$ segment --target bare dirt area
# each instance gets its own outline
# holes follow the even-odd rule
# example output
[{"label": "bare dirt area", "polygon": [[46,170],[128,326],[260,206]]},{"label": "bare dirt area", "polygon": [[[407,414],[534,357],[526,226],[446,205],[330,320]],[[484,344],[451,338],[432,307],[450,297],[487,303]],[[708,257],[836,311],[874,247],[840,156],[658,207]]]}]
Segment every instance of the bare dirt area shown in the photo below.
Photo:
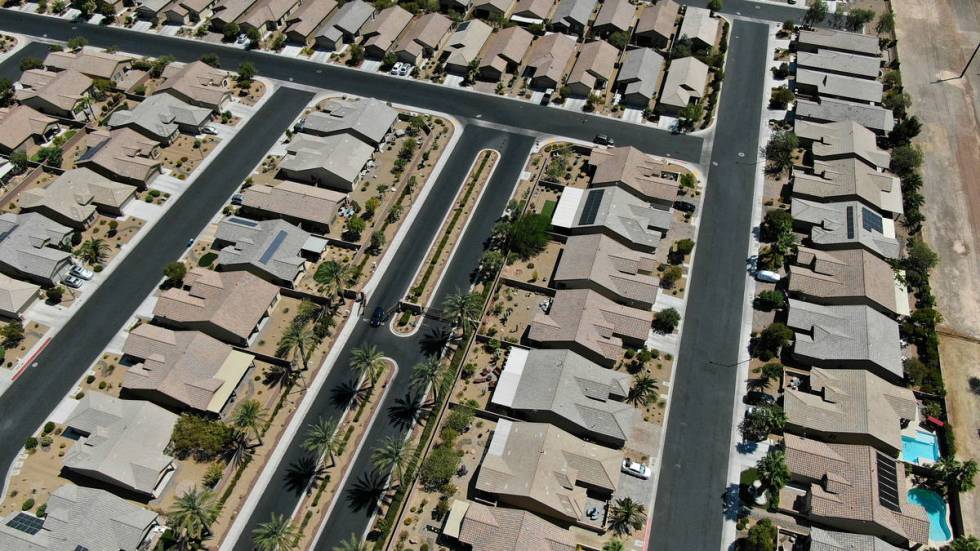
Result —
[{"label": "bare dirt area", "polygon": [[[949,412],[949,417],[954,429],[957,453],[960,460],[973,459],[980,461],[980,439],[977,432],[980,428],[980,379],[980,370],[976,366],[976,359],[980,357],[980,342],[941,334],[940,343],[940,356],[944,374],[944,379],[948,392],[946,401]],[[960,499],[965,532],[969,534],[980,534],[980,490],[974,488],[971,492],[960,493]]]},{"label": "bare dirt area", "polygon": [[925,160],[923,167],[926,223],[923,232],[927,241],[941,256],[941,264],[932,277],[933,289],[945,319],[944,328],[952,332],[980,339],[980,238],[980,188],[974,184],[980,169],[980,118],[980,73],[977,69],[977,60],[962,80],[957,78],[976,46],[980,23],[980,6],[973,0],[937,0],[925,3],[914,0],[895,0],[897,43],[904,87],[913,100],[910,111],[923,122],[922,134],[914,141],[923,149]]}]

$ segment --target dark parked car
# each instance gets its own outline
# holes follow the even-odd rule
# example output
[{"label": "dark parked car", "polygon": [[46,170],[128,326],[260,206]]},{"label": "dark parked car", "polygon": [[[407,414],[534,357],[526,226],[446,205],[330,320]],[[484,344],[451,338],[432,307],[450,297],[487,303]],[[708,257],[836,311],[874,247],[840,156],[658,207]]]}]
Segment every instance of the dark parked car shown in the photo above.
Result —
[{"label": "dark parked car", "polygon": [[614,139],[604,134],[601,134],[594,137],[594,143],[601,145],[607,145],[611,146],[615,144]]},{"label": "dark parked car", "polygon": [[748,405],[770,405],[775,404],[776,400],[773,396],[763,392],[757,391],[749,391],[744,398],[744,403]]},{"label": "dark parked car", "polygon": [[374,310],[370,320],[371,327],[378,327],[384,324],[388,319],[388,315],[382,307],[378,306]]},{"label": "dark parked car", "polygon": [[696,206],[690,202],[682,201],[674,201],[674,208],[680,211],[688,213],[692,213],[696,210]]}]

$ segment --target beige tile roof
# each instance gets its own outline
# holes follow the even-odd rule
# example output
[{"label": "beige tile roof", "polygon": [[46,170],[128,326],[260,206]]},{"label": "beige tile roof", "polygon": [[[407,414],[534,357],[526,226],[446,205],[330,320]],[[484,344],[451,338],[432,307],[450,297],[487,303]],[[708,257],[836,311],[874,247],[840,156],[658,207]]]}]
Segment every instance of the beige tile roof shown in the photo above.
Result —
[{"label": "beige tile roof", "polygon": [[431,52],[439,48],[440,43],[449,31],[453,21],[439,13],[433,12],[422,15],[414,20],[401,35],[394,47],[395,53],[404,53],[416,58],[421,56],[427,52]]},{"label": "beige tile roof", "polygon": [[129,128],[120,128],[109,132],[101,130],[88,134],[89,148],[78,160],[79,166],[92,165],[103,169],[116,176],[129,181],[147,182],[152,175],[160,170],[161,162],[157,157],[159,153],[159,142],[148,138]]},{"label": "beige tile roof", "polygon": [[642,11],[635,32],[641,34],[656,34],[666,38],[670,37],[673,31],[679,12],[680,6],[673,0],[659,0],[654,6],[646,6]]},{"label": "beige tile roof", "polygon": [[36,297],[40,288],[38,285],[12,278],[4,274],[0,274],[0,312],[11,314],[21,311],[25,307]]},{"label": "beige tile roof", "polygon": [[365,23],[360,32],[365,38],[363,45],[367,47],[374,47],[386,52],[392,45],[401,33],[408,25],[412,19],[412,14],[400,6],[394,5],[379,12]]},{"label": "beige tile roof", "polygon": [[329,225],[335,218],[339,206],[346,201],[346,194],[331,190],[289,181],[283,181],[271,186],[257,184],[251,186],[244,191],[244,206],[253,208],[323,225]]},{"label": "beige tile roof", "polygon": [[585,281],[589,281],[618,297],[650,306],[656,301],[659,279],[655,276],[656,262],[653,255],[634,250],[605,235],[600,234],[569,236],[554,276],[555,283],[578,287]]},{"label": "beige tile roof", "polygon": [[481,68],[490,67],[502,73],[506,72],[507,64],[520,65],[531,45],[534,36],[526,30],[516,25],[499,31],[493,34],[488,41],[486,46],[480,57],[481,61]]},{"label": "beige tile roof", "polygon": [[589,163],[595,170],[590,186],[618,185],[647,200],[657,200],[672,203],[676,198],[679,187],[679,175],[670,169],[667,163],[658,160],[644,153],[632,146],[625,146],[609,149],[595,148],[590,152]]},{"label": "beige tile roof", "polygon": [[850,300],[858,304],[863,297],[878,305],[878,309],[893,313],[899,313],[908,310],[907,306],[900,309],[897,303],[896,284],[893,270],[890,265],[876,256],[862,249],[836,250],[823,251],[800,246],[796,260],[790,267],[789,292],[803,295],[813,302],[831,303]]},{"label": "beige tile roof", "polygon": [[300,7],[289,19],[289,26],[285,32],[297,34],[303,37],[307,37],[311,35],[334,9],[337,5],[337,0],[307,0]]},{"label": "beige tile roof", "polygon": [[154,311],[154,315],[179,324],[195,323],[209,323],[246,340],[278,295],[278,287],[248,272],[243,271],[227,272],[217,272],[199,268],[190,270],[184,280],[185,288],[172,288],[161,292]]},{"label": "beige tile roof", "polygon": [[129,65],[133,61],[130,57],[119,54],[108,53],[103,51],[86,47],[81,52],[59,51],[50,52],[43,62],[45,66],[61,70],[72,69],[90,77],[112,80],[121,67]]},{"label": "beige tile roof", "polygon": [[23,102],[35,97],[66,111],[71,111],[91,88],[93,84],[92,79],[74,70],[67,70],[56,73],[39,69],[33,69],[24,72],[20,81],[25,88],[17,91],[16,97]]},{"label": "beige tile roof", "polygon": [[702,97],[707,87],[709,67],[694,57],[671,60],[659,102],[675,108],[682,108],[687,106],[693,99]]},{"label": "beige tile roof", "polygon": [[898,258],[901,246],[895,236],[893,219],[883,217],[871,208],[858,201],[819,202],[792,196],[791,203],[791,213],[794,220],[799,226],[810,226],[810,241],[821,248],[840,248],[862,246],[880,257],[887,259]]},{"label": "beige tile roof", "polygon": [[514,3],[514,0],[474,0],[472,7],[475,10],[486,10],[492,12],[498,12],[502,14],[507,14],[511,9]]},{"label": "beige tile roof", "polygon": [[583,45],[579,54],[568,76],[567,82],[569,85],[580,84],[590,90],[594,89],[599,85],[611,79],[619,56],[619,50],[603,40],[597,40]]},{"label": "beige tile roof", "polygon": [[706,9],[693,6],[688,6],[685,12],[684,17],[679,32],[679,36],[685,36],[693,40],[709,45],[715,45],[720,34],[721,20],[711,16],[711,11]]},{"label": "beige tile roof", "polygon": [[547,19],[555,3],[553,0],[518,0],[513,11],[513,16],[543,20]]},{"label": "beige tile roof", "polygon": [[[929,525],[925,511],[921,506],[910,503],[907,498],[908,485],[905,475],[904,464],[868,446],[823,443],[787,434],[785,438],[786,462],[793,479],[809,484],[809,509],[806,513],[812,520],[828,526],[855,530],[859,524],[866,524],[867,531],[893,542],[898,541],[916,543],[928,543]],[[892,481],[889,472],[893,467],[897,477]],[[898,505],[893,509],[884,505],[882,501]]]},{"label": "beige tile roof", "polygon": [[135,193],[135,187],[113,181],[85,168],[67,170],[44,188],[34,188],[26,191],[21,195],[20,204],[22,208],[29,209],[43,205],[73,220],[84,221],[94,212],[96,206],[101,205],[115,209],[121,208]]},{"label": "beige tile roof", "polygon": [[216,108],[230,95],[227,86],[228,73],[210,66],[200,61],[196,61],[179,67],[174,64],[168,65],[163,74],[165,80],[155,93],[166,92],[174,93],[182,99],[187,99],[198,105],[204,105]]},{"label": "beige tile roof", "polygon": [[447,41],[446,50],[449,54],[447,58],[447,65],[453,66],[459,69],[465,70],[471,61],[479,59],[480,51],[487,42],[493,32],[493,28],[477,18],[460,23]]},{"label": "beige tile roof", "polygon": [[560,84],[565,73],[565,70],[575,53],[576,43],[575,39],[562,33],[552,33],[534,41],[528,54],[527,66],[533,70],[533,78],[545,78]]},{"label": "beige tile roof", "polygon": [[803,51],[797,52],[797,66],[807,68],[824,71],[839,72],[871,79],[877,78],[881,70],[881,59],[877,57],[872,57],[843,52],[828,50],[821,50],[815,53]]},{"label": "beige tile roof", "polygon": [[880,46],[877,36],[825,28],[800,31],[798,41],[800,45],[832,49],[872,56],[880,56]]},{"label": "beige tile roof", "polygon": [[608,27],[620,31],[626,31],[632,26],[636,13],[636,7],[628,0],[604,0],[593,24],[594,28]]},{"label": "beige tile roof", "polygon": [[841,199],[858,198],[879,210],[893,216],[903,212],[902,194],[899,178],[889,173],[877,171],[856,158],[848,158],[822,161],[818,160],[814,161],[812,171],[794,170],[792,194],[819,199]]},{"label": "beige tile roof", "polygon": [[241,24],[248,25],[258,28],[271,24],[274,24],[287,15],[299,2],[299,0],[260,0],[242,17]]},{"label": "beige tile roof", "polygon": [[800,67],[796,69],[795,79],[797,87],[808,95],[811,95],[811,90],[815,90],[817,95],[823,97],[834,97],[863,102],[878,103],[882,100],[883,84],[878,81],[812,70]]},{"label": "beige tile roof", "polygon": [[234,21],[240,18],[252,6],[256,3],[256,0],[222,0],[215,6],[213,19],[220,21],[226,24]]},{"label": "beige tile roof", "polygon": [[577,540],[570,531],[559,527],[527,511],[502,507],[492,507],[474,502],[468,502],[458,538],[460,542],[470,545],[473,551],[576,551]]},{"label": "beige tile roof", "polygon": [[42,136],[49,130],[57,127],[57,120],[45,115],[26,105],[18,105],[7,108],[0,108],[0,146],[9,150],[14,150],[26,141],[36,136]]},{"label": "beige tile roof", "polygon": [[811,148],[815,159],[820,160],[837,157],[858,157],[870,166],[886,169],[890,166],[890,157],[888,153],[878,147],[875,134],[871,131],[852,121],[847,121],[831,123],[814,123],[809,121],[797,120],[794,126],[794,131],[799,138],[813,142]]}]

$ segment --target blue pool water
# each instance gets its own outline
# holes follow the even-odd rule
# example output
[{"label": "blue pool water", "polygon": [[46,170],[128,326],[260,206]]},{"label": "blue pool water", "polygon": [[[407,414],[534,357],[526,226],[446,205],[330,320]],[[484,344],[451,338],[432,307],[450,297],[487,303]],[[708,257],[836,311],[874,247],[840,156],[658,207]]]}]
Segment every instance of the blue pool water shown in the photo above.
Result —
[{"label": "blue pool water", "polygon": [[902,459],[910,463],[923,464],[933,463],[939,460],[940,454],[937,436],[934,433],[918,430],[914,436],[906,435],[902,436],[903,449],[902,450]]},{"label": "blue pool water", "polygon": [[908,498],[909,502],[922,506],[928,515],[930,527],[929,534],[930,543],[942,543],[950,541],[952,537],[950,528],[947,522],[947,505],[940,495],[934,491],[923,488],[913,488],[908,491]]}]

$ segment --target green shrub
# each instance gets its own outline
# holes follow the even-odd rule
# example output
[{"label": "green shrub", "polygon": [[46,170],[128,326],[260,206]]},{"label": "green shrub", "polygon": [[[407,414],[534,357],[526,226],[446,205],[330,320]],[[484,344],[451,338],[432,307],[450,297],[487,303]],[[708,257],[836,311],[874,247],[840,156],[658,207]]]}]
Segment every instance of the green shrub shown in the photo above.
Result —
[{"label": "green shrub", "polygon": [[22,511],[27,511],[35,507],[35,501],[33,498],[29,498],[23,502],[21,506]]},{"label": "green shrub", "polygon": [[224,465],[220,462],[216,462],[209,465],[202,479],[202,484],[207,487],[214,488],[221,480],[224,470]]},{"label": "green shrub", "polygon": [[38,445],[38,439],[32,436],[25,440],[24,448],[29,451],[36,449]]},{"label": "green shrub", "polygon": [[663,334],[671,334],[677,327],[681,318],[680,314],[675,308],[667,308],[656,313],[654,317],[653,326],[654,330]]},{"label": "green shrub", "polygon": [[201,256],[201,257],[198,261],[198,267],[210,267],[218,257],[218,254],[213,252],[209,252]]},{"label": "green shrub", "polygon": [[43,428],[43,434],[47,434],[53,432],[56,426],[54,422],[50,421],[49,421],[47,422],[46,422]]},{"label": "green shrub", "polygon": [[51,436],[47,435],[43,435],[40,439],[40,443],[41,447],[46,448],[52,445],[53,443],[53,439]]},{"label": "green shrub", "polygon": [[225,450],[234,433],[232,428],[220,421],[206,418],[191,414],[185,414],[180,417],[173,430],[171,442],[173,453],[179,458],[184,458],[192,456],[199,461],[207,461],[216,457]]},{"label": "green shrub", "polygon": [[155,198],[160,196],[161,192],[157,189],[151,189],[146,193],[150,196]]}]

